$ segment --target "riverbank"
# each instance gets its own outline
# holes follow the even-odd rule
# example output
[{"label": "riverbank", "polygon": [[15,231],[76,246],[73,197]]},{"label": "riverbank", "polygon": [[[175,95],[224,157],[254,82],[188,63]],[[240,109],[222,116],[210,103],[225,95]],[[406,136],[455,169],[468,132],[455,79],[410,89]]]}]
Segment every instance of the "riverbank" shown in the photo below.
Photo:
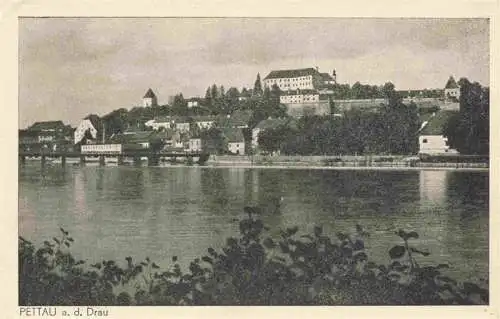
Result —
[{"label": "riverbank", "polygon": [[480,170],[484,171],[489,169],[488,163],[458,162],[422,162],[416,157],[392,156],[291,156],[229,156],[225,155],[221,156],[212,155],[206,163],[207,165],[217,167],[269,168],[285,168],[289,169],[294,168],[321,169],[348,169],[405,170],[439,169],[454,170]]},{"label": "riverbank", "polygon": [[[310,169],[333,170],[440,170],[489,171],[489,164],[484,162],[425,162],[415,157],[391,156],[279,156],[257,156],[225,155],[219,156],[215,155],[211,155],[207,162],[202,166],[207,167],[230,168],[252,168],[265,169],[269,168],[280,169]],[[165,161],[153,166],[168,167],[178,167],[192,166],[178,159],[175,163]],[[119,164],[113,159],[105,160],[105,165],[115,166]],[[67,164],[80,165],[79,160],[67,161]],[[89,161],[84,165],[99,165],[98,161]],[[59,159],[48,160],[50,163],[59,164],[61,163]],[[147,165],[147,159],[143,159],[140,165]],[[132,165],[132,161],[125,161],[124,165]],[[28,161],[39,161],[40,159],[28,159]]]}]

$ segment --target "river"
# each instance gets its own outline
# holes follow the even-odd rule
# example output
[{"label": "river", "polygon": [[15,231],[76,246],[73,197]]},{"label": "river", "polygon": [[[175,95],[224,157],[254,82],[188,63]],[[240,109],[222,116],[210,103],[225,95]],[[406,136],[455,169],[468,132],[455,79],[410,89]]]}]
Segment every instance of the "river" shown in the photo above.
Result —
[{"label": "river", "polygon": [[365,243],[372,261],[389,263],[387,251],[401,240],[393,233],[400,228],[417,231],[421,237],[413,242],[416,247],[429,250],[432,255],[418,259],[422,263],[448,263],[451,267],[450,272],[456,279],[477,281],[488,276],[489,220],[489,172],[425,170],[400,171],[280,169],[189,167],[100,167],[48,166],[42,169],[39,163],[28,163],[19,169],[19,234],[37,244],[59,234],[59,227],[66,228],[75,240],[71,249],[76,256],[93,262],[105,259],[123,260],[128,255],[139,261],[147,257],[166,268],[170,265],[172,256],[177,256],[182,266],[188,265],[190,261],[205,254],[208,247],[220,248],[227,237],[238,235],[238,219],[243,217],[243,207],[258,206],[263,209],[262,219],[271,230],[269,235],[276,235],[277,229],[298,225],[300,233],[311,232],[315,225],[322,225],[325,233],[333,235],[338,231],[353,232],[357,223],[363,226],[370,234]]}]

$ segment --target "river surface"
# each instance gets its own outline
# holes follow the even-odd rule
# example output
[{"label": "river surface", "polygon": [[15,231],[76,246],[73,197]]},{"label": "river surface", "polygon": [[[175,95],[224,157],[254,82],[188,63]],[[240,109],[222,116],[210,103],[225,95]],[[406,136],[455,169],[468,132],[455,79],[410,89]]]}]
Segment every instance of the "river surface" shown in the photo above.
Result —
[{"label": "river surface", "polygon": [[270,235],[275,235],[278,229],[298,225],[299,233],[312,232],[314,225],[323,225],[325,233],[332,235],[339,231],[353,233],[357,222],[371,234],[364,242],[370,258],[376,262],[389,263],[388,250],[401,240],[393,233],[399,228],[418,231],[420,238],[412,241],[416,247],[429,250],[432,255],[419,258],[421,264],[432,263],[447,263],[452,267],[449,271],[456,279],[476,281],[488,278],[489,216],[489,172],[424,170],[402,171],[278,169],[188,167],[100,167],[48,166],[42,170],[39,163],[28,163],[23,167],[19,167],[19,234],[37,244],[59,234],[59,227],[65,228],[75,240],[71,249],[77,257],[93,262],[105,259],[123,260],[128,255],[139,261],[147,256],[164,268],[170,266],[172,256],[177,256],[184,269],[194,258],[203,256],[209,247],[220,248],[228,237],[238,235],[238,219],[243,217],[243,207],[258,206],[263,210],[262,219],[270,229]]}]

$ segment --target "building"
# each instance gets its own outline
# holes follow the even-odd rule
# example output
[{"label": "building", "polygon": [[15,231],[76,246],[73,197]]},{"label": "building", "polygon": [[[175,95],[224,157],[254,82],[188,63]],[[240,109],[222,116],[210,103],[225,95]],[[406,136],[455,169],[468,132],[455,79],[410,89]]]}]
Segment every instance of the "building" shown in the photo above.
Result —
[{"label": "building", "polygon": [[157,96],[155,94],[150,87],[143,98],[143,106],[146,107],[153,107],[158,106]]},{"label": "building", "polygon": [[169,150],[176,149],[174,150],[184,149],[189,141],[189,136],[185,133],[181,133],[174,129],[165,129],[155,133],[155,137],[161,140],[164,145],[164,149]]},{"label": "building", "polygon": [[62,121],[45,121],[43,122],[36,122],[28,128],[29,131],[36,132],[48,132],[56,134],[57,133],[62,133],[66,127]]},{"label": "building", "polygon": [[200,152],[202,149],[202,143],[201,138],[197,137],[191,137],[187,145],[188,146],[186,149],[187,152]]},{"label": "building", "polygon": [[91,153],[96,154],[121,154],[123,149],[123,145],[121,144],[86,144],[81,146],[81,153],[83,154],[87,154]]},{"label": "building", "polygon": [[454,76],[450,76],[445,86],[444,92],[445,94],[445,99],[458,101],[460,97],[460,88],[459,86],[453,77]]},{"label": "building", "polygon": [[191,97],[193,98],[186,99],[188,109],[189,108],[198,107],[202,106],[203,102],[203,99],[199,97]]},{"label": "building", "polygon": [[280,90],[280,103],[287,107],[287,112],[290,116],[297,117],[301,117],[307,115],[326,115],[330,114],[330,106],[329,99],[334,92],[334,86],[336,83],[336,72],[334,69],[331,75],[327,73],[321,73],[317,67],[313,68],[282,70],[275,70],[270,72],[264,79],[264,86],[270,88],[276,85]]},{"label": "building", "polygon": [[272,88],[273,85],[277,85],[281,91],[293,91],[298,89],[303,90],[315,90],[325,85],[325,77],[319,72],[318,68],[305,68],[303,69],[277,70],[272,71],[264,78],[263,82],[265,87]]},{"label": "building", "polygon": [[101,119],[96,114],[91,114],[84,118],[79,124],[76,128],[74,132],[74,144],[82,143],[86,143],[90,140],[94,142],[101,141],[104,133],[103,130],[103,123]]},{"label": "building", "polygon": [[170,117],[158,117],[156,118],[145,122],[145,126],[148,127],[149,127],[155,130],[158,130],[162,128],[165,129],[170,129],[174,126]]},{"label": "building", "polygon": [[157,142],[159,143],[164,142],[165,138],[165,132],[147,131],[128,130],[122,133],[114,134],[106,141],[110,144],[119,144],[123,146],[128,149],[132,148],[135,149],[149,149],[153,147],[153,143]]},{"label": "building", "polygon": [[159,130],[160,128],[167,129],[174,129],[183,132],[188,132],[190,129],[190,121],[188,117],[174,116],[167,116],[165,117],[160,117],[150,120],[145,123],[145,126],[153,128],[155,130]]},{"label": "building", "polygon": [[315,103],[319,102],[320,95],[317,90],[303,90],[297,89],[293,91],[282,92],[280,95],[280,103],[285,104],[309,103]]},{"label": "building", "polygon": [[327,73],[320,73],[321,78],[322,76],[323,86],[329,86],[334,85],[337,83],[336,74],[336,70],[333,70],[331,75]]},{"label": "building", "polygon": [[457,151],[449,147],[448,141],[444,134],[444,129],[446,124],[452,115],[456,113],[455,111],[441,111],[434,113],[424,119],[419,132],[419,154],[450,154],[457,153]]},{"label": "building", "polygon": [[212,116],[194,116],[191,121],[197,125],[199,129],[207,129],[212,127],[216,121],[216,117]]},{"label": "building", "polygon": [[[20,141],[26,145],[30,143],[32,149],[49,149],[54,151],[66,147],[71,144],[73,139],[71,136],[73,130],[70,125],[66,125],[61,121],[47,121],[43,122],[37,122],[32,125],[19,136],[24,140]],[[38,145],[37,147],[35,144],[35,140]]]},{"label": "building", "polygon": [[238,155],[244,155],[245,153],[245,141],[244,136],[241,129],[233,128],[226,128],[222,130],[227,143],[228,151],[233,154]]}]

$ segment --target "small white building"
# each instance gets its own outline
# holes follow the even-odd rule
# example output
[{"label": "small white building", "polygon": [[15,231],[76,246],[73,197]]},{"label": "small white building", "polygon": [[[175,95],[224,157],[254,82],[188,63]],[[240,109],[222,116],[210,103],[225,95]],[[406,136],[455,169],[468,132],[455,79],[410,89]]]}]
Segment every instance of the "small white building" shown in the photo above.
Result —
[{"label": "small white building", "polygon": [[190,129],[190,120],[186,117],[172,117],[160,117],[146,122],[144,126],[150,127],[155,130],[159,130],[160,128],[169,129],[173,129],[177,130],[181,132],[188,132]]},{"label": "small white building", "polygon": [[186,100],[188,109],[189,108],[198,107],[200,106],[201,98],[197,97],[194,97]]},{"label": "small white building", "polygon": [[201,138],[190,138],[187,147],[186,151],[191,152],[198,152],[202,150],[202,145]]},{"label": "small white building", "polygon": [[244,155],[245,153],[245,141],[244,136],[241,129],[233,128],[225,128],[223,131],[224,135],[226,139],[229,152],[236,155]]},{"label": "small white building", "polygon": [[190,129],[190,123],[187,121],[183,121],[181,122],[176,122],[175,125],[175,129],[181,132],[188,132]]},{"label": "small white building", "polygon": [[195,116],[197,117],[193,117],[193,120],[200,129],[206,129],[210,128],[214,125],[215,121],[215,117],[211,116]]},{"label": "small white building", "polygon": [[450,77],[446,84],[444,92],[445,94],[445,99],[450,100],[450,99],[459,100],[460,96],[460,88],[459,86],[453,77],[454,76],[450,76]]}]

